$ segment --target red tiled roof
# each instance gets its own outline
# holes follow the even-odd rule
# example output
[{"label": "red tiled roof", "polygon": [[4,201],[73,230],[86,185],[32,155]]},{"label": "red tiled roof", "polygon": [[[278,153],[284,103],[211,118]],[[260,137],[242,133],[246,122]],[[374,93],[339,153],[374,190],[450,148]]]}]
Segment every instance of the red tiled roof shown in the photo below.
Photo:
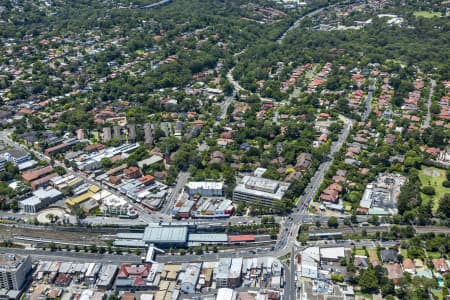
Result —
[{"label": "red tiled roof", "polygon": [[53,173],[46,176],[35,180],[31,182],[30,182],[32,189],[35,189],[41,185],[48,182],[51,179],[58,176],[58,174],[57,173]]},{"label": "red tiled roof", "polygon": [[255,236],[253,235],[231,235],[233,236],[229,236],[229,242],[251,242],[255,241]]},{"label": "red tiled roof", "polygon": [[154,177],[150,175],[146,175],[146,176],[139,178],[139,181],[145,184],[154,181]]},{"label": "red tiled roof", "polygon": [[24,172],[22,175],[22,179],[25,181],[29,182],[34,180],[49,173],[53,171],[53,167],[52,166],[48,166],[39,169],[35,169],[30,171]]}]

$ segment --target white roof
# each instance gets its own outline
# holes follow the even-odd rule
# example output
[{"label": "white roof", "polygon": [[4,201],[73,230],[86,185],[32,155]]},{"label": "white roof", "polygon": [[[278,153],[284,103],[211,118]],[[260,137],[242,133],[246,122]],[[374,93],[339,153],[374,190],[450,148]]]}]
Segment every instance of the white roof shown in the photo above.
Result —
[{"label": "white roof", "polygon": [[163,158],[157,155],[156,155],[151,156],[151,157],[138,162],[138,166],[141,168],[145,166],[143,165],[151,165],[155,163],[157,163],[163,160]]},{"label": "white roof", "polygon": [[18,164],[18,168],[19,170],[23,170],[29,168],[30,168],[37,164],[37,161],[33,160],[31,160]]},{"label": "white roof", "polygon": [[91,196],[91,198],[97,201],[99,201],[99,200],[107,197],[111,195],[111,193],[109,191],[105,190],[101,190],[95,194]]},{"label": "white roof", "polygon": [[310,248],[306,248],[302,253],[302,259],[307,256],[308,257],[316,261],[319,261],[320,259],[320,251],[319,247],[308,247]]},{"label": "white roof", "polygon": [[54,198],[60,196],[62,193],[55,189],[43,190],[45,189],[39,189],[33,192],[34,197],[35,196],[39,198],[39,199]]},{"label": "white roof", "polygon": [[252,195],[256,196],[260,196],[264,198],[275,199],[281,200],[288,189],[290,185],[289,183],[263,178],[250,176],[245,176],[240,183],[238,183],[234,191],[235,192],[243,193]]},{"label": "white roof", "polygon": [[33,205],[31,206],[36,205],[41,203],[41,202],[40,198],[36,196],[31,196],[33,197],[30,197],[26,199],[25,199],[20,202],[22,206],[29,205]]},{"label": "white roof", "polygon": [[107,197],[102,199],[103,203],[103,205],[107,206],[118,207],[128,205],[128,202],[124,199],[111,194]]},{"label": "white roof", "polygon": [[235,296],[234,295],[234,290],[229,288],[220,288],[218,291],[216,300],[234,300]]},{"label": "white roof", "polygon": [[141,300],[153,300],[154,297],[153,294],[141,294],[140,299]]},{"label": "white roof", "polygon": [[186,184],[186,186],[190,189],[210,189],[210,190],[214,189],[218,190],[219,189],[223,189],[223,182],[215,182],[197,181],[193,181]]},{"label": "white roof", "polygon": [[257,168],[256,170],[255,168],[254,174],[255,176],[260,177],[268,170],[265,168]]},{"label": "white roof", "polygon": [[229,277],[234,278],[239,278],[241,275],[241,273],[243,265],[243,258],[241,257],[239,258],[233,258],[231,264],[229,271]]},{"label": "white roof", "polygon": [[371,197],[372,191],[373,186],[370,184],[368,185],[367,185],[362,198],[360,202],[360,207],[365,208],[370,208],[372,205],[372,201]]},{"label": "white roof", "polygon": [[332,259],[336,260],[340,258],[345,257],[345,251],[344,247],[335,247],[331,248],[321,248],[320,250],[320,254],[322,258],[325,258]]}]

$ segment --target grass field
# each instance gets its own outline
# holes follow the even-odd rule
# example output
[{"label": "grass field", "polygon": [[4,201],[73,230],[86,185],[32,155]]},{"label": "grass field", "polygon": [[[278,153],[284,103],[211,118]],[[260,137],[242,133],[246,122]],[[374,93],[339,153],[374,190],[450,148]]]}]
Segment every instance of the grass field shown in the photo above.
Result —
[{"label": "grass field", "polygon": [[433,201],[433,211],[437,210],[440,198],[446,193],[450,193],[450,188],[446,188],[441,185],[446,179],[446,170],[440,169],[433,167],[423,166],[419,173],[419,177],[422,185],[421,187],[428,186],[432,186],[435,190],[436,194],[433,196],[429,196],[422,193],[421,192],[421,196],[424,201]]},{"label": "grass field", "polygon": [[414,11],[414,16],[419,17],[429,18],[440,17],[442,16],[442,13],[438,12],[419,11],[418,11],[416,11],[415,13]]}]

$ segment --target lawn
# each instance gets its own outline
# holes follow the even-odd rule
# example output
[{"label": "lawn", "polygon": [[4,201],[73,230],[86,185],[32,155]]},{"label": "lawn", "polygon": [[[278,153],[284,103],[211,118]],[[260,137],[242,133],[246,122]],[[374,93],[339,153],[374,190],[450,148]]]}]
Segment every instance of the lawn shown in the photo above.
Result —
[{"label": "lawn", "polygon": [[92,131],[91,133],[93,137],[95,140],[99,141],[99,133],[96,131]]},{"label": "lawn", "polygon": [[366,254],[365,250],[360,248],[356,249],[355,250],[355,255],[365,256]]},{"label": "lawn", "polygon": [[363,299],[373,299],[373,295],[371,294],[364,293],[360,291],[356,291],[355,294],[356,296],[363,297]]},{"label": "lawn", "polygon": [[441,12],[437,12],[419,11],[415,11],[414,14],[414,16],[419,17],[429,18],[440,17],[442,16],[442,14]]},{"label": "lawn", "polygon": [[437,259],[441,258],[441,254],[439,252],[435,252],[427,251],[427,254],[428,258],[433,259]]},{"label": "lawn", "polygon": [[407,250],[402,248],[400,251],[402,256],[403,256],[404,260],[405,259],[408,257]]},{"label": "lawn", "polygon": [[433,167],[423,166],[419,173],[419,177],[422,185],[421,187],[428,186],[432,186],[435,190],[436,194],[433,196],[429,196],[422,193],[421,192],[421,196],[424,201],[428,201],[433,200],[433,211],[437,210],[439,203],[439,199],[446,193],[450,193],[450,188],[446,188],[441,185],[446,179],[446,170],[440,169]]},{"label": "lawn", "polygon": [[441,291],[436,289],[432,289],[431,292],[435,298],[435,299],[439,300],[443,300],[444,298]]}]

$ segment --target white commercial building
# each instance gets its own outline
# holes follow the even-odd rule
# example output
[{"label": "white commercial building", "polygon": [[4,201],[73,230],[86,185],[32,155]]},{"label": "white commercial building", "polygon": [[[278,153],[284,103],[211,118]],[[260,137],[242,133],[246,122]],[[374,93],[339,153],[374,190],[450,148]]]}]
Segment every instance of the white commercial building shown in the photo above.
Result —
[{"label": "white commercial building", "polygon": [[217,196],[218,197],[223,196],[223,182],[210,182],[201,181],[197,182],[190,182],[186,184],[189,196],[194,196],[192,195],[198,194],[202,196],[211,197]]},{"label": "white commercial building", "polygon": [[262,205],[271,206],[274,200],[281,200],[284,196],[290,185],[289,183],[263,178],[251,176],[246,176],[238,183],[233,192],[233,201],[237,202],[241,201],[246,202],[260,201]]},{"label": "white commercial building", "polygon": [[41,209],[45,208],[49,205],[63,198],[63,194],[55,189],[50,189],[46,190],[42,189],[37,189],[39,190],[34,191],[32,196],[19,202],[19,207],[23,209],[27,213],[35,213]]},{"label": "white commercial building", "polygon": [[330,248],[321,248],[320,251],[321,260],[323,261],[330,262],[336,262],[345,257],[345,248],[343,247],[334,247]]},{"label": "white commercial building", "polygon": [[320,262],[320,252],[319,247],[310,247],[305,249],[302,253],[301,258],[301,276],[309,278],[316,279],[318,278],[318,270]]}]

